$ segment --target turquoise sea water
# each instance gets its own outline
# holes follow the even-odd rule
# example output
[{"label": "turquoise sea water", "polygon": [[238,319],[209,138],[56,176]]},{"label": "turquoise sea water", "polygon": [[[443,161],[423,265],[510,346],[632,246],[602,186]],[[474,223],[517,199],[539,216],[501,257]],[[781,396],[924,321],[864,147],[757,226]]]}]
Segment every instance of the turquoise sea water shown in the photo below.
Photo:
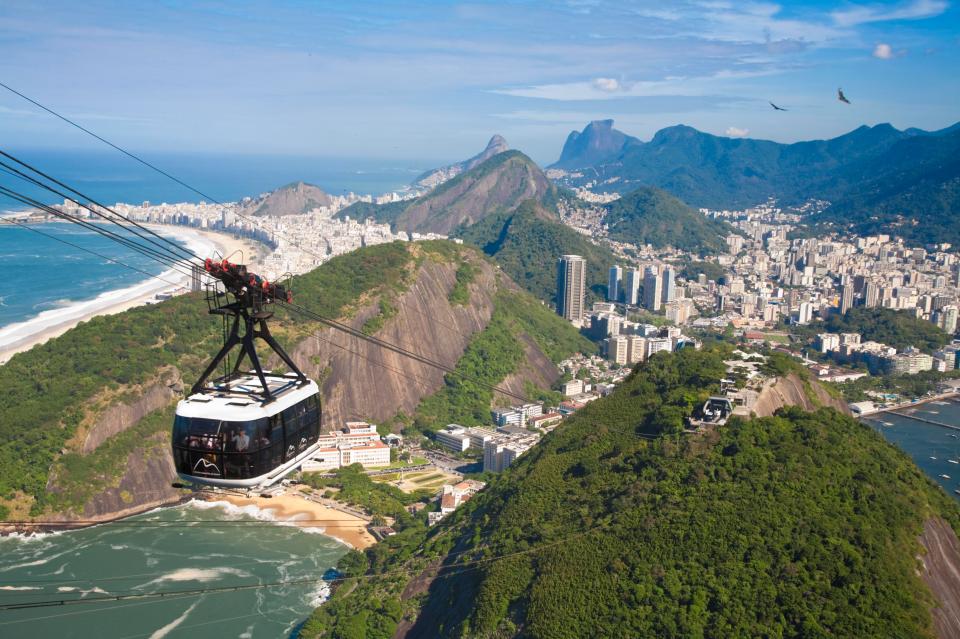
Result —
[{"label": "turquoise sea water", "polygon": [[[0,604],[59,601],[82,601],[107,596],[255,586],[244,590],[95,603],[78,603],[21,610],[0,610],[0,637],[132,639],[178,639],[191,637],[286,638],[326,595],[328,587],[320,578],[348,549],[320,532],[258,520],[256,509],[201,504],[162,509],[116,523],[75,531],[28,538],[0,538]],[[313,583],[264,586],[280,582],[309,581]]]},{"label": "turquoise sea water", "polygon": [[[6,223],[0,223],[0,321],[0,327],[28,319],[42,312],[64,307],[70,303],[94,298],[107,291],[124,288],[148,279],[147,275],[126,268],[80,249],[74,248],[29,230]],[[153,275],[159,275],[167,268],[157,262],[96,233],[73,224],[64,222],[38,225],[37,230],[117,260]]]}]

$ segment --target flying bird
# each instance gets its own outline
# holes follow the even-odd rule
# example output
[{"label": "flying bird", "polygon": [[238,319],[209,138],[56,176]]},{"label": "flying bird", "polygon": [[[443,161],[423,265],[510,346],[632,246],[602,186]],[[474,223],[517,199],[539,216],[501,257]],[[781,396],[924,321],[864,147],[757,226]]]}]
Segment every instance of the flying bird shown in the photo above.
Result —
[{"label": "flying bird", "polygon": [[787,109],[783,108],[782,108],[778,106],[772,102],[769,102],[770,106],[772,106],[775,110],[782,111],[788,111]]},{"label": "flying bird", "polygon": [[842,102],[847,104],[851,104],[851,102],[847,99],[842,90],[842,88],[838,88],[838,100]]}]

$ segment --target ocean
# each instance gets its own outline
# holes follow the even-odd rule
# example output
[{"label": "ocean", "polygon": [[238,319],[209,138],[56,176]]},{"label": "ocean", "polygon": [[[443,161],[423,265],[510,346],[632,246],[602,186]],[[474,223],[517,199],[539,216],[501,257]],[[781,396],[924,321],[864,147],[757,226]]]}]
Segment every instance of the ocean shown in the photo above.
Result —
[{"label": "ocean", "polygon": [[[960,489],[960,432],[893,414],[885,413],[876,415],[862,421],[877,431],[889,441],[904,450],[924,472],[954,498],[960,500],[960,496],[953,491]],[[960,401],[944,401],[927,403],[901,411],[914,411],[918,417],[960,426]]]},{"label": "ocean", "polygon": [[[248,196],[252,197],[296,181],[312,182],[334,196],[350,192],[376,195],[401,189],[425,170],[448,163],[441,160],[404,160],[222,154],[185,154],[143,153],[141,157],[219,202],[236,201]],[[205,198],[118,152],[107,149],[102,151],[53,151],[29,150],[11,151],[13,155],[70,185],[91,198],[109,205],[119,202],[138,204],[147,201],[154,203],[198,202]],[[0,174],[0,182],[47,203],[60,203],[62,199],[36,189],[10,176]],[[0,201],[0,210],[24,208],[12,201]]]},{"label": "ocean", "polygon": [[262,521],[264,512],[228,504],[194,503],[158,510],[121,521],[80,530],[25,538],[12,537],[0,538],[0,604],[60,600],[86,600],[97,597],[244,586],[261,586],[237,591],[224,591],[169,598],[144,598],[118,602],[88,603],[5,611],[0,618],[0,637],[117,638],[145,637],[172,639],[197,637],[286,638],[328,594],[328,585],[320,579],[348,550],[346,546],[314,530]]},{"label": "ocean", "polygon": [[[30,319],[43,312],[64,307],[74,302],[92,299],[108,291],[125,288],[150,278],[146,274],[131,270],[85,251],[65,244],[27,229],[6,223],[0,224],[0,327]],[[155,276],[159,275],[167,269],[157,262],[94,232],[73,224],[64,222],[36,225],[39,231],[122,262]]]}]

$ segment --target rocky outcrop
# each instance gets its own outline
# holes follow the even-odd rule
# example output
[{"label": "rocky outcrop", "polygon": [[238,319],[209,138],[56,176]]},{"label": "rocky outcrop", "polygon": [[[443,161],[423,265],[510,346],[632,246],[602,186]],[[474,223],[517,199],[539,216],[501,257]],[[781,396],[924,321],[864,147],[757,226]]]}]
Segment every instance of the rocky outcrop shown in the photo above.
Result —
[{"label": "rocky outcrop", "polygon": [[[310,377],[322,380],[323,428],[340,427],[345,420],[355,419],[385,420],[401,412],[412,414],[422,398],[439,390],[444,385],[444,373],[436,368],[333,329],[326,329],[300,343],[290,354]],[[399,310],[375,335],[380,338],[450,367],[455,366],[473,335],[485,327],[493,313],[497,274],[495,268],[482,259],[474,258],[478,271],[470,287],[470,301],[464,305],[452,305],[447,298],[455,283],[457,263],[424,260],[411,285],[391,303]],[[349,321],[353,327],[359,329],[377,306],[375,301]]]},{"label": "rocky outcrop", "polygon": [[773,415],[780,408],[787,406],[798,406],[808,411],[814,411],[821,407],[831,407],[845,414],[851,414],[844,400],[833,397],[819,383],[812,381],[806,383],[796,374],[792,373],[786,376],[778,378],[764,387],[751,411],[760,417]]},{"label": "rocky outcrop", "polygon": [[86,431],[79,449],[82,454],[89,454],[109,438],[124,431],[137,423],[145,416],[168,405],[179,393],[182,388],[182,380],[178,371],[174,369],[167,369],[161,373],[159,381],[147,386],[135,400],[112,405],[101,413]]},{"label": "rocky outcrop", "polygon": [[473,168],[495,155],[510,150],[507,142],[502,136],[494,134],[483,151],[467,160],[429,171],[417,177],[413,183],[414,187],[422,189],[432,189],[464,172]]},{"label": "rocky outcrop", "polygon": [[918,558],[922,566],[920,576],[933,593],[936,603],[931,612],[934,627],[937,637],[944,639],[960,637],[960,543],[955,532],[948,522],[938,516],[927,520],[924,524],[924,530],[919,538],[927,554]]},{"label": "rocky outcrop", "polygon": [[[160,446],[149,449],[137,449],[128,456],[125,471],[117,486],[109,488],[95,495],[93,499],[84,506],[83,519],[111,519],[125,516],[177,501],[180,497],[179,491],[171,486],[177,477],[168,446]],[[170,439],[167,433],[155,435],[155,443],[166,443]]]},{"label": "rocky outcrop", "polygon": [[316,208],[332,206],[333,198],[319,187],[300,181],[281,187],[266,195],[251,201],[244,207],[244,214],[258,216],[273,216],[296,215],[307,213]]}]

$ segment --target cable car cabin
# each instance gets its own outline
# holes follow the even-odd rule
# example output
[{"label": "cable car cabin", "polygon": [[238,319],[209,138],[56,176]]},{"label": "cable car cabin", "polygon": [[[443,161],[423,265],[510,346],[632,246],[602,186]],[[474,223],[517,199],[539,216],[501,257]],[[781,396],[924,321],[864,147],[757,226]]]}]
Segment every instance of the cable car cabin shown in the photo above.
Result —
[{"label": "cable car cabin", "polygon": [[191,395],[178,403],[173,432],[173,455],[178,475],[186,481],[226,487],[248,487],[270,483],[304,461],[318,446],[321,412],[319,389],[315,382],[308,380],[304,383],[295,376],[265,375],[272,401],[264,403],[255,396],[262,393],[264,387],[255,372],[230,377]]}]

